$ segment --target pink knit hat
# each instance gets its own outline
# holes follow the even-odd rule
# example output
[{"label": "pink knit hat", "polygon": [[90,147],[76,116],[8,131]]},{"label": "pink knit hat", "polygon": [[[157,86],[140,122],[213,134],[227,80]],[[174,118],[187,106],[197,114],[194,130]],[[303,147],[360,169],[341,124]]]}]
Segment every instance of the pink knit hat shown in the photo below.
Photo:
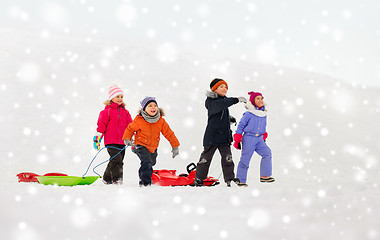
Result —
[{"label": "pink knit hat", "polygon": [[252,104],[257,107],[255,104],[254,99],[258,96],[262,96],[260,97],[264,98],[262,94],[259,92],[249,92],[247,93],[251,96],[250,97],[249,99]]},{"label": "pink knit hat", "polygon": [[112,85],[114,86],[109,87],[109,100],[111,100],[115,97],[119,95],[124,95],[123,91],[116,85]]}]

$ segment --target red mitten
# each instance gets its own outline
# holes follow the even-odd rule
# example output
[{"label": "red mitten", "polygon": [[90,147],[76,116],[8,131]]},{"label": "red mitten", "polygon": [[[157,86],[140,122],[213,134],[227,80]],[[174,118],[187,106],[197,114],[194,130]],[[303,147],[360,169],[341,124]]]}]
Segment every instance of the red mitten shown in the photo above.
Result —
[{"label": "red mitten", "polygon": [[263,139],[265,142],[268,136],[268,133],[266,131],[263,135]]},{"label": "red mitten", "polygon": [[237,150],[241,149],[241,141],[243,136],[244,135],[235,133],[233,136],[234,142],[233,146],[237,149],[239,149]]}]

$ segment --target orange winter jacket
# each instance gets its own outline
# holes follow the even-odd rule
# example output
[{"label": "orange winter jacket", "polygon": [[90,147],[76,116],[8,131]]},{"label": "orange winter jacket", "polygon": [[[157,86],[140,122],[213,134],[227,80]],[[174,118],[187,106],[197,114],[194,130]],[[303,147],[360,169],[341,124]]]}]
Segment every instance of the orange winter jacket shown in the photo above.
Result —
[{"label": "orange winter jacket", "polygon": [[136,131],[135,140],[135,145],[141,145],[146,147],[150,153],[154,153],[158,147],[160,139],[160,134],[161,132],[164,136],[170,143],[173,148],[179,147],[180,143],[174,133],[170,128],[167,122],[161,116],[159,120],[154,123],[150,123],[145,120],[142,115],[137,115],[133,121],[128,126],[125,130],[123,137],[123,139],[131,140],[132,136]]}]

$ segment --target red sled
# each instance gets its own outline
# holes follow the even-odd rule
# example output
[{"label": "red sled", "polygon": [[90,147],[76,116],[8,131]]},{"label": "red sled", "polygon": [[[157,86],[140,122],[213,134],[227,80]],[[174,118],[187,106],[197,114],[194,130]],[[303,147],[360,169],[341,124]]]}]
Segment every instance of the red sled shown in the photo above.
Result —
[{"label": "red sled", "polygon": [[[187,167],[187,170],[188,174],[184,174],[176,175],[176,170],[154,170],[152,176],[152,183],[157,185],[164,186],[194,186],[195,174],[196,165],[194,163],[190,163]],[[220,183],[218,179],[208,176],[203,182],[204,186],[214,186]]]},{"label": "red sled", "polygon": [[68,176],[67,174],[59,173],[48,173],[43,175],[39,175],[34,173],[28,172],[23,172],[16,175],[18,178],[18,182],[38,182],[38,181],[37,177],[42,176]]}]

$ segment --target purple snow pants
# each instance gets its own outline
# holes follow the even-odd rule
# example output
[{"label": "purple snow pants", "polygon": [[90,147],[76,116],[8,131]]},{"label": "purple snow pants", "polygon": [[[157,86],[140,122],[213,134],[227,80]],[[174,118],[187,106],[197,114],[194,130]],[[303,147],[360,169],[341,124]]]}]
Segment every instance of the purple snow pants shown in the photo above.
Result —
[{"label": "purple snow pants", "polygon": [[264,141],[262,136],[257,137],[245,134],[242,140],[242,151],[240,160],[237,168],[237,172],[236,177],[240,179],[240,182],[246,183],[247,177],[247,173],[252,155],[255,151],[262,157],[260,167],[260,176],[272,176],[272,157],[271,150]]}]

